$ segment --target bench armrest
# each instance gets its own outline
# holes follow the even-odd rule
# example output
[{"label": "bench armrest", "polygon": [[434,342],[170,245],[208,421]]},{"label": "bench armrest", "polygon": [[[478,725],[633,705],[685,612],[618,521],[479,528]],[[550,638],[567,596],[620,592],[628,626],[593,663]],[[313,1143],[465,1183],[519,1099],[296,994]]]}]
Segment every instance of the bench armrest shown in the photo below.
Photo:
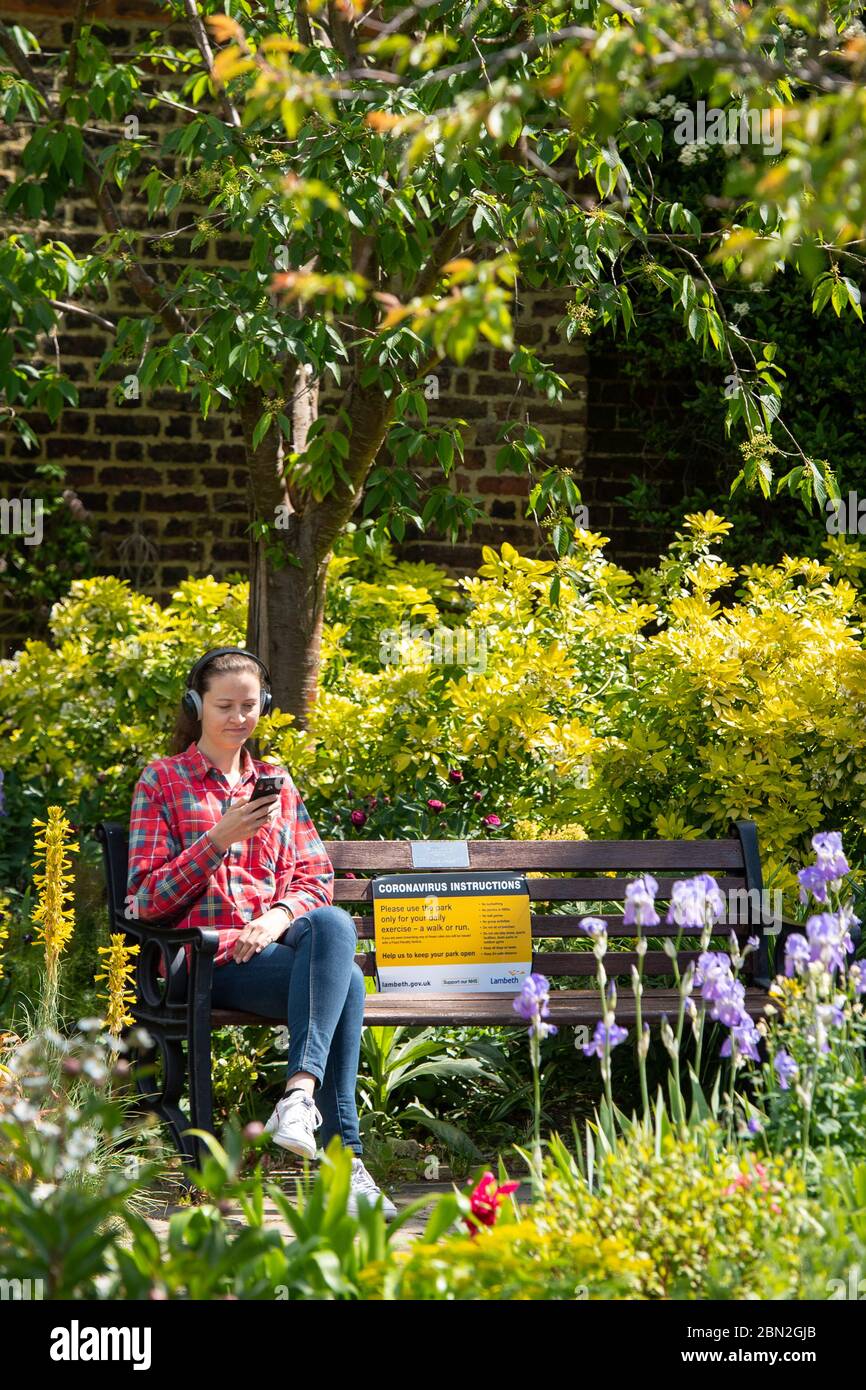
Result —
[{"label": "bench armrest", "polygon": [[[115,928],[135,938],[140,947],[136,969],[137,998],[146,1008],[158,1007],[162,1002],[171,1009],[210,1006],[214,959],[219,946],[219,934],[217,930],[194,927],[177,928],[164,921],[129,920],[115,913]],[[166,990],[163,998],[158,970],[159,962],[164,959],[168,970]],[[187,971],[185,948],[191,946],[190,966]]]}]

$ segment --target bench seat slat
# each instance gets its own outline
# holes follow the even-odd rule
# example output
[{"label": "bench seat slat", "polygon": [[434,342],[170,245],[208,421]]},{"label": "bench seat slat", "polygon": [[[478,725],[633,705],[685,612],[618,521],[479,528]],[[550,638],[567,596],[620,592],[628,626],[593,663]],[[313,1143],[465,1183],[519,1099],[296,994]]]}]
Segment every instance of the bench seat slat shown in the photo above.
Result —
[{"label": "bench seat slat", "polygon": [[[550,976],[595,976],[597,967],[595,958],[590,950],[577,952],[555,952],[533,953],[531,970]],[[637,967],[638,957],[636,953],[629,951],[609,951],[604,958],[605,967],[608,977],[623,975],[630,976],[632,963]],[[671,961],[663,951],[648,951],[645,957],[644,976],[672,976]],[[359,953],[355,958],[364,973],[371,976],[375,975],[375,952]],[[701,952],[679,950],[678,961],[682,973],[689,961],[697,960]]]},{"label": "bench seat slat", "polygon": [[[512,1007],[513,996],[509,994],[445,994],[405,995],[389,992],[385,994],[368,994],[365,1004],[364,1022],[369,1025],[421,1027],[431,1025],[512,1025],[525,1027]],[[594,990],[561,990],[551,991],[548,1021],[560,1026],[585,1024],[591,1027],[601,1018],[599,996]],[[642,1017],[648,1021],[658,1021],[664,1013],[672,1022],[676,1018],[679,997],[676,989],[653,989],[644,993],[642,1001]],[[212,1027],[242,1024],[285,1026],[285,1018],[273,1018],[225,1010],[212,1010]],[[635,1001],[631,990],[618,991],[616,1017],[621,1026],[635,1023]],[[755,1019],[761,1017],[768,998],[762,990],[746,988],[744,1008]]]}]

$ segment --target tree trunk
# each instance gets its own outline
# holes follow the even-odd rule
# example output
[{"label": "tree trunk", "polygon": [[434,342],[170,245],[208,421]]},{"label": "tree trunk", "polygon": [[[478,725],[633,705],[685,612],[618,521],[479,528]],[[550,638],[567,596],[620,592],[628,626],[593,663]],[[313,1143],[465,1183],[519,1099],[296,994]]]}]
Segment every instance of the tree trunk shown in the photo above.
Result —
[{"label": "tree trunk", "polygon": [[295,727],[304,729],[308,727],[317,695],[326,581],[330,552],[321,560],[317,557],[310,524],[294,513],[284,535],[287,555],[296,557],[301,564],[288,563],[281,569],[268,563],[265,541],[251,543],[250,598],[247,646],[264,660],[269,668],[276,705],[283,711],[295,714]]},{"label": "tree trunk", "polygon": [[[295,728],[308,729],[317,696],[326,579],[333,546],[361,499],[364,482],[385,438],[394,405],[377,390],[366,390],[352,383],[344,402],[353,424],[349,458],[344,462],[350,485],[340,484],[319,503],[309,497],[291,496],[282,477],[283,454],[277,429],[272,427],[254,451],[251,438],[265,401],[253,391],[240,404],[249,464],[250,518],[273,523],[278,508],[282,508],[288,524],[265,539],[250,538],[250,596],[246,645],[264,661],[270,670],[275,706],[295,716]],[[296,394],[295,430],[305,434]],[[277,535],[280,561],[270,558]],[[308,410],[312,392],[306,396]]]}]

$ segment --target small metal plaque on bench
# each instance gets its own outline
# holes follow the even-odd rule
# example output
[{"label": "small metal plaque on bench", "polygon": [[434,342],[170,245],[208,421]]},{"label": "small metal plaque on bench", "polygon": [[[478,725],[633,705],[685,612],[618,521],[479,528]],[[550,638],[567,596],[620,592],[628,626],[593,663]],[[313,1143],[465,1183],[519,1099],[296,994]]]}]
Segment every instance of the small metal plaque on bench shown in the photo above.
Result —
[{"label": "small metal plaque on bench", "polygon": [[469,868],[468,842],[464,840],[434,840],[421,842],[410,842],[412,868]]}]

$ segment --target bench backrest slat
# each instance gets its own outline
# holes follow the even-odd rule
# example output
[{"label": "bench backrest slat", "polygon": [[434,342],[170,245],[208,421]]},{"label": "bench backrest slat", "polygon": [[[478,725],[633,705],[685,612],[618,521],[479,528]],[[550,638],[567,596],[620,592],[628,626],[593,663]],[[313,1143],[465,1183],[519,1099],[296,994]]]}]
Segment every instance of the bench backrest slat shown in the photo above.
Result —
[{"label": "bench backrest slat", "polygon": [[[690,875],[698,872],[728,869],[743,871],[743,853],[739,840],[638,841],[468,841],[469,868],[478,869],[526,869],[609,871],[626,870],[635,875],[643,871],[670,870],[683,871]],[[410,841],[324,841],[325,848],[337,872],[349,870],[382,873],[412,870]]]},{"label": "bench backrest slat", "polygon": [[[594,977],[596,972],[596,960],[590,951],[578,952],[533,952],[531,968],[549,976],[580,977]],[[632,966],[637,966],[638,958],[636,952],[626,951],[608,952],[605,958],[605,970],[608,978],[623,976],[630,978]],[[671,972],[671,961],[664,952],[648,951],[644,959],[644,979],[653,976],[669,976]],[[375,976],[375,952],[357,954],[356,959],[366,975]],[[684,971],[688,961],[697,960],[700,952],[681,950],[678,955],[679,968]]]},{"label": "bench backrest slat", "polygon": [[[528,895],[532,901],[573,901],[586,903],[598,901],[624,901],[626,888],[630,878],[555,878],[527,878]],[[334,879],[334,901],[339,903],[371,901],[371,879]],[[746,892],[743,878],[727,876],[716,880],[723,892]],[[669,899],[674,879],[657,880],[659,885],[657,895],[660,900]],[[415,871],[426,879],[445,872],[438,870]]]}]

